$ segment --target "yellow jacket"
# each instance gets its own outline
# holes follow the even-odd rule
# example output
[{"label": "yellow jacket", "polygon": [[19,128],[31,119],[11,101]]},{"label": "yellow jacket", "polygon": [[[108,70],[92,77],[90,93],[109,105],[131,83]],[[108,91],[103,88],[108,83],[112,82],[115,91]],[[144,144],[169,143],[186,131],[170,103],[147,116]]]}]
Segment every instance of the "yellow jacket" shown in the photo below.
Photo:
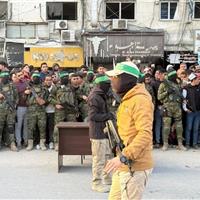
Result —
[{"label": "yellow jacket", "polygon": [[[151,97],[145,88],[144,84],[137,84],[136,86],[127,92],[123,98],[121,103],[118,109],[117,118],[117,123],[119,134],[125,146],[122,153],[128,158],[133,160],[132,170],[136,171],[140,171],[148,169],[153,168],[152,149],[152,136],[153,114],[154,109]],[[128,171],[128,167],[125,165],[118,170],[121,171]]]}]

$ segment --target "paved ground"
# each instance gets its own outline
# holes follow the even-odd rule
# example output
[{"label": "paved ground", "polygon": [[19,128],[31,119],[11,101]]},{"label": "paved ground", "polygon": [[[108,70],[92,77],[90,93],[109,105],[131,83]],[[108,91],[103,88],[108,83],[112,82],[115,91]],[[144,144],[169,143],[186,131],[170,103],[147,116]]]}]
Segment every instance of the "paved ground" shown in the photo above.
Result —
[{"label": "paved ground", "polygon": [[[35,150],[31,152],[27,152],[23,150],[19,153],[14,153],[5,149],[0,152],[0,198],[6,198],[13,199],[13,198],[24,199],[30,198],[39,199],[107,199],[107,194],[94,193],[90,188],[91,174],[91,157],[87,156],[83,166],[80,165],[80,156],[66,156],[63,163],[69,165],[63,169],[61,173],[57,173],[57,154],[53,151],[42,152]],[[162,152],[159,150],[154,150],[154,157],[156,166],[150,180],[143,199],[200,199],[200,151],[192,151],[182,152],[174,150],[170,150],[166,152]]]}]

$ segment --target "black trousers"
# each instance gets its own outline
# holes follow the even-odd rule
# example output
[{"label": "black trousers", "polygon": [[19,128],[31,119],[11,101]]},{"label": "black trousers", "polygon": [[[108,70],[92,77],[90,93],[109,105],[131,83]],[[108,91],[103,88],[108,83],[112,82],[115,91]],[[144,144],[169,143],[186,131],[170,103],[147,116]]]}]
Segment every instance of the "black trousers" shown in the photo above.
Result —
[{"label": "black trousers", "polygon": [[54,113],[46,113],[46,120],[47,118],[46,127],[46,143],[49,144],[51,142],[53,142],[53,138],[54,124]]}]

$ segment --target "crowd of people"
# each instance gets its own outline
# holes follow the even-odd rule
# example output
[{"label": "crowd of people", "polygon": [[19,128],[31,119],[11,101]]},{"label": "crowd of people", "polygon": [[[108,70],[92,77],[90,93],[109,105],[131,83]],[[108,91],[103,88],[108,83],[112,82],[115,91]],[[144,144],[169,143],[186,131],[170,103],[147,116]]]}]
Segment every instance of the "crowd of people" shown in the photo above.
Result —
[{"label": "crowd of people", "polygon": [[[95,84],[98,84],[98,77],[105,74],[107,70],[103,65],[99,65],[96,71],[89,70],[87,66],[82,66],[79,71],[71,73],[64,69],[61,69],[59,65],[55,63],[50,69],[47,63],[42,63],[40,68],[35,68],[26,64],[20,68],[10,70],[5,62],[0,62],[0,148],[3,146],[10,146],[11,151],[18,151],[23,148],[29,151],[35,148],[43,150],[52,149],[58,150],[58,131],[56,124],[62,121],[68,121],[73,122],[77,121],[82,122],[88,120],[88,97]],[[176,145],[179,150],[186,150],[191,147],[197,149],[200,142],[199,126],[200,124],[200,93],[199,91],[200,69],[199,65],[188,67],[183,62],[177,72],[171,64],[166,67],[151,65],[143,68],[139,67],[141,73],[138,81],[144,83],[146,89],[151,95],[154,106],[154,116],[153,137],[154,147],[159,149],[161,146],[164,151],[168,149],[169,145]],[[106,97],[107,106],[110,113],[115,114],[120,103],[120,98],[110,87],[107,92]]]},{"label": "crowd of people", "polygon": [[[35,147],[38,149],[45,150],[48,148],[58,150],[58,130],[56,124],[63,121],[75,122],[87,121],[88,111],[87,99],[95,83],[94,81],[96,74],[83,65],[80,69],[81,70],[74,73],[68,73],[68,71],[61,69],[58,64],[54,64],[52,68],[48,68],[47,63],[42,63],[40,69],[35,69],[27,64],[26,64],[20,68],[9,71],[6,63],[0,61],[0,142],[1,146],[10,146],[12,151],[18,151],[23,148],[29,151]],[[115,108],[117,104],[111,91],[108,94],[110,107]],[[97,74],[104,74],[106,69],[102,66],[100,64],[97,70]]]}]

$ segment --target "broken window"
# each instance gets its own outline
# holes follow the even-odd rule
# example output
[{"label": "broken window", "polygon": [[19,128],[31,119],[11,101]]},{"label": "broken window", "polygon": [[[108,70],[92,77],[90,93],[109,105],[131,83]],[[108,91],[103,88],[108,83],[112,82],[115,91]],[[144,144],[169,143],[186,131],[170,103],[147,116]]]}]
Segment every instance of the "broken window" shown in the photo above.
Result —
[{"label": "broken window", "polygon": [[195,2],[194,13],[194,18],[196,19],[200,19],[200,2]]},{"label": "broken window", "polygon": [[123,3],[119,2],[117,3],[106,3],[106,19],[134,19],[135,17],[135,3]]},{"label": "broken window", "polygon": [[77,2],[47,2],[47,7],[46,5],[47,11],[47,20],[77,20]]},{"label": "broken window", "polygon": [[0,1],[0,20],[7,20],[8,18],[8,2],[6,1]]},{"label": "broken window", "polygon": [[176,14],[177,10],[177,2],[161,2],[161,19],[175,19]]}]

